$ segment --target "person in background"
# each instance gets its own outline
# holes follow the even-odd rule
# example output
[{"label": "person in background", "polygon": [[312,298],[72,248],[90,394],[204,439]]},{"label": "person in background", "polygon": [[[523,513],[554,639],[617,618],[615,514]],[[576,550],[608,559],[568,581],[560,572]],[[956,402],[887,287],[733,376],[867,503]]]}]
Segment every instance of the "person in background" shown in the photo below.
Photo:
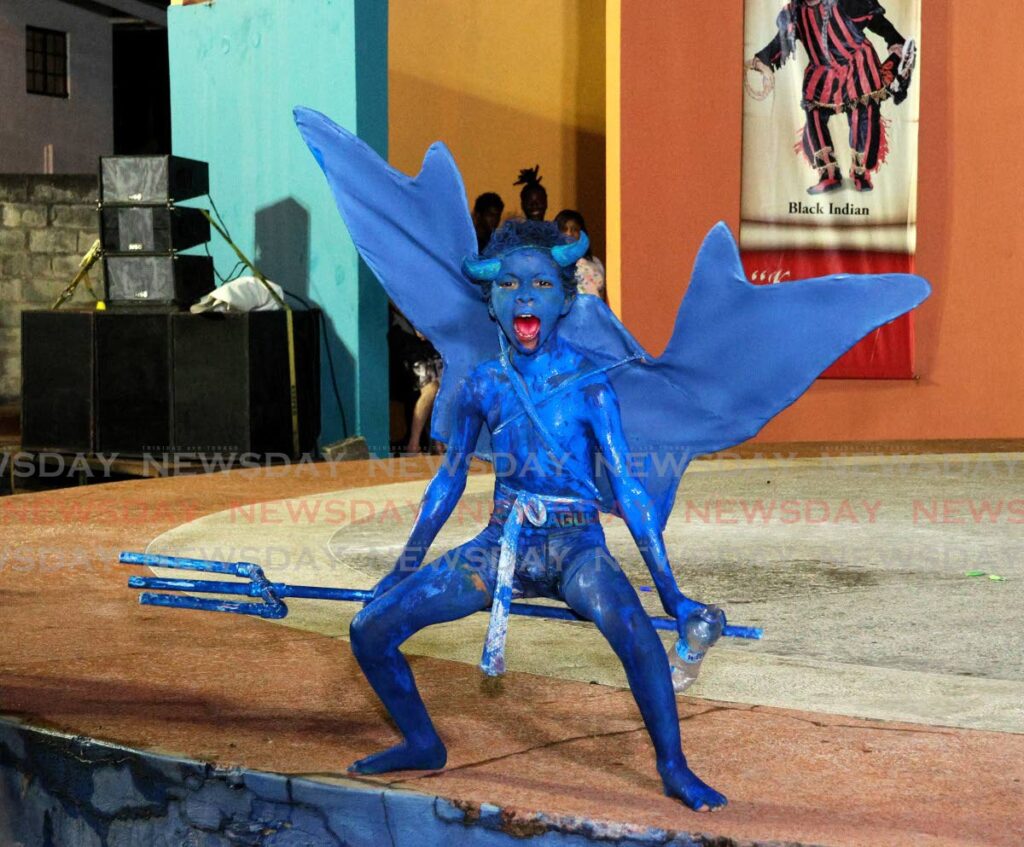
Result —
[{"label": "person in background", "polygon": [[[578,293],[595,295],[607,302],[605,278],[605,271],[603,265],[599,259],[594,256],[589,248],[582,258],[577,261],[575,275]],[[555,223],[562,234],[574,241],[578,240],[581,232],[587,232],[585,221],[581,213],[572,209],[564,209],[555,216]]]},{"label": "person in background", "polygon": [[[425,336],[415,328],[394,304],[389,304],[390,324],[388,339],[392,361],[400,364],[399,382],[401,399],[404,404],[409,397],[413,405],[406,444],[403,449],[405,453],[420,453],[422,449],[421,441],[428,425],[438,390],[443,366],[441,356]],[[431,443],[428,448],[431,452],[435,446]]]},{"label": "person in background", "polygon": [[522,185],[520,196],[521,207],[525,218],[532,221],[544,221],[548,205],[548,199],[546,189],[541,185],[542,179],[539,175],[539,165],[535,165],[533,169],[527,168],[520,170],[518,179],[512,185]]},{"label": "person in background", "polygon": [[478,252],[482,253],[501,221],[501,217],[504,210],[504,203],[500,195],[494,192],[485,192],[477,197],[474,203],[472,218],[478,242]]}]

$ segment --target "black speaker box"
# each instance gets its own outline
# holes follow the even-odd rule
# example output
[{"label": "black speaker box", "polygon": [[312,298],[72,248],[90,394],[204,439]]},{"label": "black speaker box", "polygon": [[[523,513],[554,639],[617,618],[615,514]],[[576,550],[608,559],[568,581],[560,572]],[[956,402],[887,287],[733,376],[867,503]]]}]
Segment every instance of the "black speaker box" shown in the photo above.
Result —
[{"label": "black speaker box", "polygon": [[102,204],[165,204],[209,193],[208,163],[176,156],[162,155],[158,156],[109,156],[100,158],[101,185],[100,198]]},{"label": "black speaker box", "polygon": [[212,258],[205,256],[166,254],[162,255],[108,255],[104,257],[107,302],[115,306],[142,305],[159,305],[187,307],[214,289],[214,275]]},{"label": "black speaker box", "polygon": [[210,241],[210,224],[200,209],[168,206],[105,206],[100,209],[102,249],[108,254],[113,253],[162,253],[186,249]]},{"label": "black speaker box", "polygon": [[[278,453],[296,457],[293,449],[286,316],[280,311],[240,313],[174,314],[171,319],[173,346],[174,440],[178,451],[204,453]],[[320,428],[319,310],[293,312],[296,358],[300,453],[314,452]]]},{"label": "black speaker box", "polygon": [[117,453],[124,455],[161,454],[172,449],[172,420],[170,315],[166,312],[159,313],[106,311],[95,314],[96,372],[96,452]]},{"label": "black speaker box", "polygon": [[[96,312],[32,311],[22,312],[22,441],[25,449],[128,455],[175,453],[275,453],[293,456],[286,318],[281,311],[202,314],[109,310]],[[320,429],[320,363],[319,310],[294,312],[300,454],[314,452]]]},{"label": "black speaker box", "polygon": [[22,376],[22,446],[29,450],[57,450],[69,452],[90,452],[93,448],[94,374],[94,312],[23,311],[21,316]]}]

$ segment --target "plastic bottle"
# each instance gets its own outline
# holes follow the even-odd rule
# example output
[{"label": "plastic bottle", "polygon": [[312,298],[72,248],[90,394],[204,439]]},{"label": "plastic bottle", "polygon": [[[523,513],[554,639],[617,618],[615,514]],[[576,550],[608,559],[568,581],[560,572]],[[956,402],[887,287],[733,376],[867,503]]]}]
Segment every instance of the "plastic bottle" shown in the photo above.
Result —
[{"label": "plastic bottle", "polygon": [[673,685],[676,694],[687,690],[697,678],[702,661],[707,651],[721,636],[724,624],[724,616],[720,609],[713,605],[694,612],[687,618],[685,628],[686,637],[678,640],[669,654]]}]

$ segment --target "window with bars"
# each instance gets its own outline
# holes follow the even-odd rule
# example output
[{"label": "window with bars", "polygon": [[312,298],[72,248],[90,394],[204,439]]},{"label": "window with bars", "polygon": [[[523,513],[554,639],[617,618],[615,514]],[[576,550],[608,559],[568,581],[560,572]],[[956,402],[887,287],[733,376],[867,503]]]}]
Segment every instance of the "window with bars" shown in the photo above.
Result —
[{"label": "window with bars", "polygon": [[67,58],[67,36],[65,32],[26,26],[26,76],[28,93],[63,98],[68,98]]}]

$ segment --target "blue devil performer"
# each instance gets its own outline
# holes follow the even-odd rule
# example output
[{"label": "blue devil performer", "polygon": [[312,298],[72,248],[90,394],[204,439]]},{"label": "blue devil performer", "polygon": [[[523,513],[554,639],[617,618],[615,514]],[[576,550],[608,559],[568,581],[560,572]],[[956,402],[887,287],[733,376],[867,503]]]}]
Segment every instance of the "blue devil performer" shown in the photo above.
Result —
[{"label": "blue devil performer", "polygon": [[[482,666],[487,673],[501,673],[507,612],[512,594],[558,598],[598,627],[620,659],[650,735],[665,792],[698,811],[720,809],[727,800],[690,771],[682,751],[676,702],[665,651],[632,586],[607,549],[598,513],[612,510],[624,519],[652,575],[663,607],[681,625],[704,606],[685,596],[676,585],[662,535],[681,475],[692,456],[732,446],[754,435],[773,415],[796,399],[822,370],[865,334],[925,299],[929,286],[917,276],[835,277],[760,288],[745,281],[735,244],[724,225],[715,226],[701,248],[671,341],[661,357],[650,357],[597,297],[575,295],[573,268],[587,247],[586,237],[569,244],[551,223],[512,221],[498,231],[479,256],[460,173],[444,145],[432,145],[415,179],[393,170],[362,142],[318,113],[298,108],[296,123],[326,175],[354,243],[396,304],[441,352],[446,366],[434,413],[433,437],[448,444],[446,460],[428,485],[404,552],[350,627],[354,655],[403,736],[400,744],[357,761],[350,769],[360,773],[442,768],[447,756],[399,646],[420,628],[492,609]],[[472,456],[492,459],[496,475],[493,514],[478,537],[426,564],[426,553],[463,492]]]}]

